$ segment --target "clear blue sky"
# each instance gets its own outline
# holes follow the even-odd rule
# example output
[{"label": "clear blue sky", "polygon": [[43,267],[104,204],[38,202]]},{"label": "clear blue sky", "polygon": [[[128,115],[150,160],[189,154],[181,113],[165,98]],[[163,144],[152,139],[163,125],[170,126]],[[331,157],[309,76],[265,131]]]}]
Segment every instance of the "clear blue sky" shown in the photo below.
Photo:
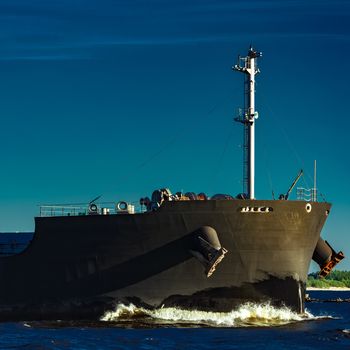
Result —
[{"label": "clear blue sky", "polygon": [[[242,106],[242,75],[230,70],[238,54],[245,54],[251,42],[262,53],[257,90],[257,163],[256,196],[261,199],[270,198],[272,188],[276,194],[285,192],[301,167],[307,172],[306,182],[312,186],[313,160],[318,159],[318,188],[334,206],[323,233],[336,249],[341,249],[350,257],[349,218],[350,208],[349,115],[348,107],[350,36],[350,1],[273,1],[226,1],[222,0],[188,1],[36,0],[2,0],[0,4],[0,98],[1,138],[0,206],[1,214],[0,231],[32,231],[39,203],[85,202],[101,194],[104,200],[138,200],[141,196],[150,195],[154,189],[166,186],[173,190],[235,194],[241,191],[241,125],[233,123],[236,108]],[[349,259],[340,267],[350,269]]]}]

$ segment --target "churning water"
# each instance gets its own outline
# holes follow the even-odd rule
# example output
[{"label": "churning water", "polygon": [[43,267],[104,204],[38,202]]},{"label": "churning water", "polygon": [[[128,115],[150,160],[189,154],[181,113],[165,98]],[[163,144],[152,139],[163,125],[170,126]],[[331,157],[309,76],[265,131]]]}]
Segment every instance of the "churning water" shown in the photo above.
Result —
[{"label": "churning water", "polygon": [[164,308],[149,310],[131,305],[116,304],[115,310],[107,313],[99,321],[53,321],[5,323],[0,324],[0,349],[127,349],[273,349],[350,349],[350,302],[324,302],[327,300],[346,299],[350,297],[350,292],[318,292],[314,291],[309,294],[318,301],[307,303],[308,312],[304,315],[299,315],[286,308],[275,308],[268,304],[245,304],[236,310],[226,313],[194,311],[174,308]]},{"label": "churning water", "polygon": [[230,327],[269,326],[284,325],[293,322],[312,320],[317,318],[307,312],[305,315],[300,315],[285,307],[279,308],[274,307],[269,304],[262,304],[246,303],[236,310],[229,312],[212,312],[182,309],[170,307],[166,307],[153,310],[149,310],[142,308],[136,308],[133,304],[129,305],[117,304],[115,311],[107,312],[101,319],[101,321],[114,322],[120,323],[135,320],[139,323],[158,325],[190,325],[212,327]]}]

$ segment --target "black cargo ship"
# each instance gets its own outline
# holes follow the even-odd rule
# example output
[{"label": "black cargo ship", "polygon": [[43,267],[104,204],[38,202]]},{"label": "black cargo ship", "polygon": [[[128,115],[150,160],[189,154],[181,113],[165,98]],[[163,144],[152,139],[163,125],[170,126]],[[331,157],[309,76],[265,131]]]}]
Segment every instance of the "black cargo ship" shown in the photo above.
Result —
[{"label": "black cargo ship", "polygon": [[343,257],[342,253],[337,253],[320,238],[320,232],[330,211],[331,204],[317,201],[317,191],[313,188],[311,201],[297,200],[287,200],[296,180],[286,195],[277,200],[255,200],[254,195],[254,126],[257,115],[254,104],[255,76],[259,71],[256,65],[257,58],[262,55],[250,47],[247,57],[240,58],[234,69],[246,75],[246,105],[237,120],[244,125],[244,192],[238,196],[218,195],[209,198],[204,194],[184,193],[171,194],[168,189],[155,190],[151,199],[143,198],[140,203],[145,210],[135,213],[133,206],[123,201],[110,205],[91,202],[85,206],[41,206],[40,216],[35,218],[35,232],[29,245],[21,252],[0,257],[0,319],[65,319],[98,318],[118,302],[152,308],[166,306],[174,306],[204,310],[228,311],[245,302],[270,302],[275,305],[285,305],[298,312],[304,312],[305,285],[310,262],[312,258],[320,264],[322,277]]}]

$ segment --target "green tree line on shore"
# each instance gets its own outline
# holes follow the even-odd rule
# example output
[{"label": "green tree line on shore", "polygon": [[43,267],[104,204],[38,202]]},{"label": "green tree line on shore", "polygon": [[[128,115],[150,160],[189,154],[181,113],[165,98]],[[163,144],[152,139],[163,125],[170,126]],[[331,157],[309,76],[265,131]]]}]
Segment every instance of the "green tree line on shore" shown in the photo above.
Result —
[{"label": "green tree line on shore", "polygon": [[333,287],[346,287],[350,288],[350,271],[341,271],[335,270],[330,273],[327,277],[323,279],[319,279],[318,274],[319,273],[311,273],[308,275],[307,286],[308,287],[324,288]]}]

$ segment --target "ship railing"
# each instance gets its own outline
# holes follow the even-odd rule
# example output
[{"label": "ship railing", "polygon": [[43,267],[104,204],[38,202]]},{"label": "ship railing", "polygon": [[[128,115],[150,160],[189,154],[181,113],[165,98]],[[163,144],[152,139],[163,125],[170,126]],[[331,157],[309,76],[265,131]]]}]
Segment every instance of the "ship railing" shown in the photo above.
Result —
[{"label": "ship railing", "polygon": [[301,200],[311,202],[316,202],[317,200],[317,189],[315,188],[309,188],[309,189],[301,187],[298,187],[297,190],[297,200]]},{"label": "ship railing", "polygon": [[66,216],[74,216],[97,215],[105,215],[121,213],[127,212],[128,213],[132,213],[126,209],[127,210],[121,210],[118,206],[119,203],[111,202],[104,202],[102,203],[67,204],[44,205],[40,205],[40,217]]}]

